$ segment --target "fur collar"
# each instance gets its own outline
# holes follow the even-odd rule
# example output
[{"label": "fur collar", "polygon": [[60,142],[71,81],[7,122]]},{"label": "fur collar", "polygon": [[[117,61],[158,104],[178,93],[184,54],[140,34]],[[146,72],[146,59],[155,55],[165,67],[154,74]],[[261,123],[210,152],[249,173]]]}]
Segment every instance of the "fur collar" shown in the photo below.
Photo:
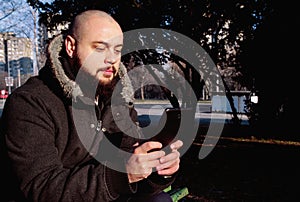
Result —
[{"label": "fur collar", "polygon": [[[73,80],[68,77],[65,72],[62,64],[59,58],[61,57],[60,54],[62,50],[63,46],[63,36],[61,35],[57,35],[50,43],[48,49],[48,53],[50,64],[51,69],[58,81],[63,90],[64,94],[67,98],[71,98],[75,101],[78,96],[83,96],[82,90],[81,90],[79,85]],[[134,93],[132,85],[130,79],[127,74],[127,70],[125,66],[121,63],[119,68],[119,72],[118,72],[122,86],[122,90],[121,94],[124,99],[125,99],[126,103],[132,103],[134,99]]]}]

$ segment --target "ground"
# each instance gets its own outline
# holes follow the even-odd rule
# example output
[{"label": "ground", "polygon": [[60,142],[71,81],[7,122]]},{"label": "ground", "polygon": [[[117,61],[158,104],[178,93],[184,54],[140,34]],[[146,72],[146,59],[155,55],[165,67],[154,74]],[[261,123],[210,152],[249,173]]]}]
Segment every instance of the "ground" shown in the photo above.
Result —
[{"label": "ground", "polygon": [[201,147],[212,147],[212,145],[202,145],[204,136],[198,136],[191,147],[181,158],[181,169],[178,177],[173,186],[174,188],[182,186],[187,186],[189,190],[189,194],[183,201],[196,201],[209,202],[213,201],[217,202],[222,201],[262,201],[266,202],[271,201],[300,201],[299,191],[300,173],[299,159],[300,155],[300,142],[283,140],[269,139],[259,139],[254,137],[250,137],[242,133],[237,137],[238,131],[232,137],[227,133],[223,133],[216,146],[206,158],[202,159],[197,158]]}]

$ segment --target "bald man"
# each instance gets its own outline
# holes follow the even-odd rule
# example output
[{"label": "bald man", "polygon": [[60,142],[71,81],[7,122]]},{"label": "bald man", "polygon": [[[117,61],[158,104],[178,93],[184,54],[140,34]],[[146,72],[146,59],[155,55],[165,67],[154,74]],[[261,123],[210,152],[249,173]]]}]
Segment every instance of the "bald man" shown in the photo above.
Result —
[{"label": "bald man", "polygon": [[2,116],[1,125],[2,153],[6,162],[5,182],[5,200],[24,201],[73,201],[144,201],[172,201],[168,194],[163,193],[164,189],[173,183],[179,170],[180,156],[178,149],[182,147],[182,141],[178,140],[170,145],[170,154],[161,150],[149,151],[163,147],[160,142],[149,142],[139,145],[137,140],[142,137],[133,103],[133,90],[125,68],[121,62],[121,52],[123,45],[123,35],[121,27],[111,16],[104,12],[96,10],[88,10],[77,15],[71,24],[69,30],[66,35],[58,35],[49,43],[47,61],[44,67],[39,71],[39,75],[32,77],[24,84],[13,92],[6,101]]}]

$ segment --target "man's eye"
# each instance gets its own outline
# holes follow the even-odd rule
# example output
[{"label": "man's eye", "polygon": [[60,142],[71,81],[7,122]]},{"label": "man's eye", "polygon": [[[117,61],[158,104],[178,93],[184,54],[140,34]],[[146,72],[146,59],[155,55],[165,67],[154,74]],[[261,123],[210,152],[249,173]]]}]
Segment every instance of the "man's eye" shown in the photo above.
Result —
[{"label": "man's eye", "polygon": [[123,49],[115,49],[116,54],[117,53],[121,53],[121,50]]},{"label": "man's eye", "polygon": [[105,47],[103,46],[100,46],[96,47],[96,50],[99,51],[104,51],[105,49]]}]

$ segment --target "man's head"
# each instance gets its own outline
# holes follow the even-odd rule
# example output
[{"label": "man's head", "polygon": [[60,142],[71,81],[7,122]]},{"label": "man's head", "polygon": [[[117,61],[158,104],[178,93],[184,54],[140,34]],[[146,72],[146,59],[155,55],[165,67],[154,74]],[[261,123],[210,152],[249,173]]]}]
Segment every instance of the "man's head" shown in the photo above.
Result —
[{"label": "man's head", "polygon": [[121,57],[121,51],[123,44],[123,33],[121,28],[117,22],[108,14],[102,11],[96,10],[89,10],[77,15],[71,25],[70,29],[70,33],[66,36],[65,43],[66,52],[73,67],[78,71],[80,69],[86,73],[96,79],[102,84],[109,84],[117,73],[119,68]]}]

